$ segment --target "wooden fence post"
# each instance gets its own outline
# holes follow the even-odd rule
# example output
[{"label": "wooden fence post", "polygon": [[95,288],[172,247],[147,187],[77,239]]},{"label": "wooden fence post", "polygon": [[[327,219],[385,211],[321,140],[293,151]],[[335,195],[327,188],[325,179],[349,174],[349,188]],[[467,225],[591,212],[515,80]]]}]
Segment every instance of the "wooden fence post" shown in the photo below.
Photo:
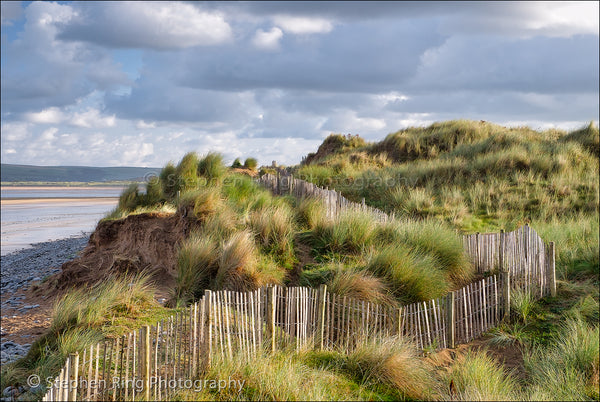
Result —
[{"label": "wooden fence post", "polygon": [[510,279],[510,271],[506,270],[501,271],[503,291],[503,319],[508,319],[510,315],[510,290],[511,286]]},{"label": "wooden fence post", "polygon": [[403,332],[403,323],[402,319],[403,311],[403,307],[399,307],[397,311],[397,336],[400,337],[402,336]]},{"label": "wooden fence post", "polygon": [[479,245],[480,238],[480,234],[478,231],[475,236],[476,242],[475,250],[476,262],[475,264],[477,269],[477,272],[481,272],[480,261],[480,243]]},{"label": "wooden fence post", "polygon": [[194,377],[198,375],[198,364],[197,366],[198,357],[197,355],[199,346],[198,343],[198,303],[196,302],[190,308],[190,315],[191,313],[193,318],[192,321],[192,337],[193,341],[192,348],[192,374]]},{"label": "wooden fence post", "polygon": [[499,256],[499,271],[501,272],[505,272],[504,259],[505,240],[505,236],[504,229],[501,229],[500,233]]},{"label": "wooden fence post", "polygon": [[550,289],[550,293],[552,297],[556,296],[556,283],[555,260],[555,244],[552,240],[549,244],[549,267],[547,275],[548,275],[548,281]]},{"label": "wooden fence post", "polygon": [[455,348],[455,323],[456,319],[455,312],[455,292],[450,292],[446,298],[446,320],[447,340],[447,344],[449,348]]},{"label": "wooden fence post", "polygon": [[69,381],[68,388],[68,401],[76,401],[77,399],[78,378],[79,358],[79,353],[70,353],[69,369],[69,373],[68,380]]},{"label": "wooden fence post", "polygon": [[327,285],[321,284],[319,288],[317,303],[318,308],[317,325],[317,330],[315,346],[319,350],[323,350],[324,338],[325,316],[325,312],[327,289]]},{"label": "wooden fence post", "polygon": [[267,313],[266,318],[267,336],[270,344],[269,348],[271,352],[275,352],[275,325],[276,309],[275,286],[267,287]]},{"label": "wooden fence post", "polygon": [[202,370],[205,371],[209,369],[211,363],[212,351],[212,339],[211,316],[211,311],[212,299],[210,290],[205,290],[203,299],[205,315],[201,318],[204,320],[203,349],[202,353],[203,353],[204,358]]},{"label": "wooden fence post", "polygon": [[150,330],[149,326],[145,326],[141,328],[140,349],[140,364],[141,378],[143,383],[144,389],[144,400],[150,400],[150,353],[151,349],[150,340]]},{"label": "wooden fence post", "polygon": [[[68,382],[68,369],[69,365],[65,364],[61,370],[59,377],[58,389],[57,390],[58,398],[54,399],[56,400],[56,399],[61,401],[68,400],[68,384],[65,384],[65,381]],[[68,359],[68,363],[70,361],[69,357]]]},{"label": "wooden fence post", "polygon": [[277,195],[281,195],[281,183],[280,174],[278,170],[277,175]]}]

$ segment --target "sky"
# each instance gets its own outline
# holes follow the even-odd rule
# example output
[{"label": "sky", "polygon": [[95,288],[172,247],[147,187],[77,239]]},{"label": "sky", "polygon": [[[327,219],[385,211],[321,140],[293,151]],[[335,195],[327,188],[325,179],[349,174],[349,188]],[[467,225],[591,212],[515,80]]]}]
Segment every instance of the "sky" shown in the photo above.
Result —
[{"label": "sky", "polygon": [[169,161],[178,162],[186,152],[221,152],[228,163],[237,158],[256,157],[260,164],[296,164],[332,133],[357,134],[370,141],[379,141],[388,134],[412,126],[426,126],[434,122],[456,119],[484,120],[503,125],[572,130],[599,119],[599,2],[134,2],[23,2],[1,1],[1,162],[39,165],[136,166],[162,167]]}]

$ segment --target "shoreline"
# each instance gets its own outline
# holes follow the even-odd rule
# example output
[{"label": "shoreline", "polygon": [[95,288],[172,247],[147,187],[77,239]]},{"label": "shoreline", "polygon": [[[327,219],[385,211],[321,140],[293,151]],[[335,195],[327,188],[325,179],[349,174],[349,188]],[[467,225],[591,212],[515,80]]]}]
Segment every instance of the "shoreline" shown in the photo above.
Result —
[{"label": "shoreline", "polygon": [[98,190],[114,190],[117,188],[125,188],[128,186],[125,184],[105,185],[87,185],[89,186],[81,185],[66,186],[60,185],[8,185],[4,184],[0,186],[0,190],[42,190],[75,190],[82,189],[91,190],[89,189]]},{"label": "shoreline", "polygon": [[9,205],[27,204],[36,203],[40,204],[45,203],[73,202],[96,202],[99,204],[111,204],[118,201],[119,197],[51,197],[47,198],[33,197],[11,197],[7,198],[1,198],[0,201],[2,204]]},{"label": "shoreline", "polygon": [[32,286],[59,272],[63,263],[77,258],[79,253],[87,246],[91,232],[65,238],[32,244],[30,247],[10,252],[0,257],[2,326],[0,327],[1,351],[1,365],[7,364],[24,356],[35,339],[46,331],[50,324],[50,319],[53,300],[46,299],[46,295],[33,300],[26,298],[27,291]]}]

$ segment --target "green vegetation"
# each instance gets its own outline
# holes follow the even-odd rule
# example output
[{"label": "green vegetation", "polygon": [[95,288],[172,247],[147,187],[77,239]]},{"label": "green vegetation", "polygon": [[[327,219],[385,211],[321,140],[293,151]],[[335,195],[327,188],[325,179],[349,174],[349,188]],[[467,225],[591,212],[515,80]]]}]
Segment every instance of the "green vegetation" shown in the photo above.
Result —
[{"label": "green vegetation", "polygon": [[[71,290],[56,301],[53,309],[52,320],[49,330],[34,342],[26,356],[14,363],[2,367],[2,384],[3,389],[10,384],[26,384],[25,380],[29,374],[34,373],[43,379],[55,376],[60,370],[69,354],[77,352],[105,338],[116,338],[144,325],[156,322],[172,314],[174,310],[166,309],[154,301],[154,287],[148,275],[137,275],[132,277],[125,276],[108,278],[104,281],[90,288],[82,288]],[[30,399],[32,394],[27,395]]]},{"label": "green vegetation", "polygon": [[517,396],[519,388],[518,384],[514,376],[506,372],[496,360],[484,352],[478,353],[469,353],[453,365],[451,373],[447,375],[445,382],[452,385],[444,396],[443,400],[474,401],[497,401],[524,400],[524,398]]},{"label": "green vegetation", "polygon": [[[511,320],[491,331],[490,345],[515,346],[521,349],[526,362],[524,381],[507,372],[488,354],[471,354],[453,365],[450,377],[443,377],[442,399],[479,400],[598,400],[598,354],[596,345],[598,333],[599,240],[599,129],[592,124],[569,133],[558,130],[536,131],[525,127],[507,128],[489,123],[460,120],[438,123],[422,128],[411,128],[388,135],[382,142],[372,144],[356,141],[354,147],[343,143],[337,134],[326,139],[317,153],[306,158],[294,175],[317,184],[336,189],[355,202],[361,201],[395,215],[401,223],[380,226],[369,241],[378,246],[362,260],[373,275],[385,279],[402,303],[433,297],[438,288],[441,295],[449,288],[461,286],[472,279],[473,274],[460,251],[460,240],[452,232],[471,233],[514,229],[528,222],[546,241],[555,241],[558,284],[558,297],[536,301],[526,292],[513,292]],[[325,282],[334,283],[335,270],[315,267],[301,276],[305,283]],[[308,203],[299,207],[303,224],[312,229],[319,228],[320,217],[315,206]],[[361,258],[341,257],[349,272]],[[337,253],[354,251],[342,248],[350,243],[339,242],[335,245]],[[370,248],[364,246],[359,255]],[[447,388],[451,379],[453,388]]]},{"label": "green vegetation", "polygon": [[[314,183],[339,190],[349,199],[359,203],[363,197],[368,204],[400,216],[419,219],[430,217],[445,221],[464,231],[495,231],[502,227],[508,230],[527,222],[536,223],[579,216],[598,216],[598,129],[592,125],[572,133],[553,130],[539,132],[526,128],[506,128],[489,123],[459,120],[435,124],[424,128],[411,128],[390,135],[381,142],[343,150],[334,149],[297,168],[296,175]],[[322,147],[332,140],[326,139]]]},{"label": "green vegetation", "polygon": [[[473,281],[476,273],[463,252],[461,234],[482,231],[512,230],[527,222],[547,241],[556,241],[558,296],[536,300],[527,292],[513,291],[511,318],[488,333],[490,347],[518,349],[524,361],[521,371],[510,371],[486,349],[457,355],[444,364],[423,358],[406,339],[391,338],[373,342],[363,341],[354,351],[279,351],[273,355],[261,354],[249,362],[242,356],[214,363],[203,377],[245,380],[242,390],[181,392],[174,399],[263,400],[300,399],[383,400],[598,400],[599,240],[598,129],[592,124],[570,133],[554,130],[539,132],[525,127],[507,128],[489,123],[459,120],[403,130],[389,135],[379,143],[369,144],[357,136],[331,135],[295,169],[296,176],[337,190],[353,201],[361,201],[395,215],[396,219],[383,224],[364,213],[344,213],[334,219],[328,218],[321,200],[275,197],[252,181],[250,177],[228,171],[220,154],[186,154],[178,164],[168,163],[156,179],[147,183],[145,193],[134,183],[121,194],[118,207],[106,219],[121,219],[130,214],[149,212],[176,213],[193,223],[191,233],[178,244],[176,285],[170,303],[181,307],[201,297],[204,289],[250,290],[269,283],[314,286],[326,283],[330,290],[340,295],[391,306],[433,299]],[[111,336],[159,314],[148,294],[147,279],[140,278],[133,290],[120,287],[118,280],[84,292],[99,292],[95,298],[76,290],[59,302],[50,333],[35,344],[27,358],[3,370],[3,378],[18,378],[36,366],[54,374],[64,353],[106,335]],[[247,158],[243,167],[256,170],[256,160]],[[41,351],[46,345],[52,352],[53,362]]]},{"label": "green vegetation", "polygon": [[244,163],[244,167],[251,170],[256,170],[256,169],[258,165],[258,161],[254,158],[250,157],[251,158],[247,158]]}]

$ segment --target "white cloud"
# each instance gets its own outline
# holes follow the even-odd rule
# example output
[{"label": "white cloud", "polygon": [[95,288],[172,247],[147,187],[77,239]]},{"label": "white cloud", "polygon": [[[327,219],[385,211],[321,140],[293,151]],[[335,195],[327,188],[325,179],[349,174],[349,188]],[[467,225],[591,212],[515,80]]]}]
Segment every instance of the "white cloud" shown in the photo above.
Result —
[{"label": "white cloud", "polygon": [[283,37],[283,33],[281,29],[277,27],[273,27],[270,31],[266,32],[261,29],[257,30],[251,42],[257,47],[264,50],[277,50],[279,47],[279,40]]},{"label": "white cloud", "polygon": [[154,152],[154,147],[152,143],[137,143],[135,139],[131,137],[126,138],[127,143],[126,150],[122,154],[121,160],[122,160],[124,164],[133,166],[138,165],[138,166],[144,164],[144,161],[147,156],[151,156]]},{"label": "white cloud", "polygon": [[11,141],[19,142],[24,140],[30,137],[29,124],[21,122],[3,122],[1,125],[1,137],[3,141]]},{"label": "white cloud", "polygon": [[337,113],[329,118],[320,129],[332,132],[346,134],[346,133],[366,135],[375,132],[380,133],[387,126],[386,119],[367,116],[358,116],[356,111],[345,110]]},{"label": "white cloud", "polygon": [[327,19],[310,17],[301,17],[286,15],[279,15],[272,18],[274,23],[282,28],[285,32],[295,34],[304,34],[327,33],[333,29],[333,23]]},{"label": "white cloud", "polygon": [[55,107],[50,107],[52,108],[45,109],[39,112],[31,112],[25,113],[24,117],[28,121],[32,123],[43,124],[57,124],[62,122],[65,120],[65,116],[63,112],[59,108]]},{"label": "white cloud", "polygon": [[[314,151],[329,132],[356,133],[370,140],[381,140],[386,134],[411,125],[426,125],[434,121],[461,118],[535,125],[574,124],[598,118],[598,5],[580,3],[478,2],[468,3],[368,2],[252,3],[76,2],[72,3],[26,2],[25,18],[11,27],[2,24],[2,162],[39,164],[132,165],[162,166],[169,158],[177,162],[187,151],[222,151],[227,158],[255,156],[264,164],[274,159],[283,164],[297,163],[305,153]],[[247,18],[243,10],[256,7],[260,10]]]},{"label": "white cloud", "polygon": [[50,141],[55,139],[56,138],[55,135],[58,131],[58,128],[54,127],[51,127],[43,132],[40,138],[44,140]]},{"label": "white cloud", "polygon": [[138,129],[143,129],[156,128],[156,122],[148,122],[148,123],[143,120],[138,120],[136,123],[135,127]]},{"label": "white cloud", "polygon": [[98,128],[113,127],[115,124],[115,115],[107,116],[102,116],[98,110],[93,108],[89,108],[85,111],[80,113],[78,112],[74,113],[70,120],[70,124],[79,127],[94,128]]},{"label": "white cloud", "polygon": [[192,4],[177,2],[99,2],[91,5],[81,4],[82,17],[61,27],[61,37],[69,39],[88,41],[114,47],[132,47],[162,49],[172,49],[221,44],[232,39],[232,30],[221,13],[204,11]]},{"label": "white cloud", "polygon": [[590,34],[598,36],[599,32],[599,1],[565,1],[561,2],[521,1],[519,2],[475,2],[461,10],[463,12],[456,14],[445,14],[442,18],[441,31],[451,35],[456,33],[479,34],[497,34],[508,37],[529,38],[537,36],[558,37],[569,37],[580,34]]},{"label": "white cloud", "polygon": [[599,2],[595,1],[587,1],[581,2],[573,1],[571,2],[552,2],[541,4],[531,4],[532,10],[531,17],[523,21],[523,28],[529,31],[533,34],[541,34],[549,36],[571,36],[577,34],[599,34]]}]

